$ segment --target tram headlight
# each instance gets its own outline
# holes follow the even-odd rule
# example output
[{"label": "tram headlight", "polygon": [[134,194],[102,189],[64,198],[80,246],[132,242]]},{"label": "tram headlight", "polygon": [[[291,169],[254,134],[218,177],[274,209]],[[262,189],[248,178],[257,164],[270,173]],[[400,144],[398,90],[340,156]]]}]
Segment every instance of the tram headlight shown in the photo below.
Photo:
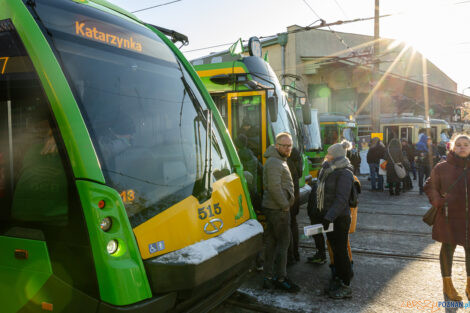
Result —
[{"label": "tram headlight", "polygon": [[110,229],[112,225],[112,219],[110,217],[106,217],[102,219],[100,223],[100,227],[103,231],[107,232]]},{"label": "tram headlight", "polygon": [[113,240],[115,239],[111,240],[110,240],[107,245],[107,252],[110,254],[114,254],[118,249],[118,244],[117,240]]}]

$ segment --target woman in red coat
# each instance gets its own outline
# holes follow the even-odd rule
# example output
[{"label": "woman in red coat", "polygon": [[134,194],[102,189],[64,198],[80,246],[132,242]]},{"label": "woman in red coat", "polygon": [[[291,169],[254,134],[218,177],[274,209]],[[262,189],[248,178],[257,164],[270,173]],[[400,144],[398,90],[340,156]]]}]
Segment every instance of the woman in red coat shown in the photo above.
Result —
[{"label": "woman in red coat", "polygon": [[440,254],[440,262],[441,272],[443,279],[443,289],[445,297],[453,301],[461,301],[462,298],[455,289],[451,279],[453,255],[457,244],[463,246],[465,250],[467,281],[466,291],[467,299],[470,294],[470,238],[468,212],[469,210],[469,201],[464,200],[470,196],[470,170],[466,170],[470,164],[470,137],[466,135],[459,135],[456,138],[447,157],[447,160],[436,165],[431,173],[431,177],[427,181],[424,189],[432,205],[438,208],[438,210],[432,232],[432,238],[442,243]]}]

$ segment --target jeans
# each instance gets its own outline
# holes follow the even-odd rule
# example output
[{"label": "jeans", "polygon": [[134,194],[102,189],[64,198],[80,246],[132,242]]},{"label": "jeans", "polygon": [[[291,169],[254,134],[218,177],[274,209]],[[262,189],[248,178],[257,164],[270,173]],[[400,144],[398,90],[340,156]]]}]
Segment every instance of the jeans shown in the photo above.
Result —
[{"label": "jeans", "polygon": [[[264,235],[266,245],[265,250],[265,254],[264,273],[265,277],[270,277],[283,278],[287,277],[286,269],[287,263],[287,255],[291,237],[290,220],[290,211],[285,211],[269,209],[264,209],[267,225]],[[278,262],[274,263],[275,255],[279,256]],[[274,270],[273,268],[275,264],[276,268]]]},{"label": "jeans", "polygon": [[411,166],[411,171],[413,175],[413,180],[416,180],[417,175],[416,168],[416,164],[413,160],[410,164]]},{"label": "jeans", "polygon": [[419,191],[422,192],[423,192],[423,186],[425,181],[430,175],[430,169],[429,165],[426,165],[420,164],[418,170],[418,175]]},{"label": "jeans", "polygon": [[[372,190],[383,190],[383,185],[384,179],[383,181],[383,176],[378,174],[379,168],[379,164],[377,163],[369,163],[369,165],[371,181]],[[378,189],[376,186],[376,182],[378,179]]]}]

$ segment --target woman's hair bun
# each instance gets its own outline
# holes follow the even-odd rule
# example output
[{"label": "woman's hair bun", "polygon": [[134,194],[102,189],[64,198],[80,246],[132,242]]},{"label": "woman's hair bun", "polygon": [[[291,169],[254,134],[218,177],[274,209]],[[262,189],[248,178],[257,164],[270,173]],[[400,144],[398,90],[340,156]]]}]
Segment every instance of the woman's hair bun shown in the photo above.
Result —
[{"label": "woman's hair bun", "polygon": [[344,150],[349,150],[353,147],[352,146],[351,142],[347,141],[348,140],[343,140],[341,143],[342,146]]}]

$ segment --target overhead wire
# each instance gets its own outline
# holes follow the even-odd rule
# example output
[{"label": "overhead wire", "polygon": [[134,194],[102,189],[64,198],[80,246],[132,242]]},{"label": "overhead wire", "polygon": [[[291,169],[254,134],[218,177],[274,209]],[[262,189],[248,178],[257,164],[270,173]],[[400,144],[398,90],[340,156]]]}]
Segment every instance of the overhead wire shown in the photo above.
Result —
[{"label": "overhead wire", "polygon": [[[357,55],[357,52],[350,48],[349,46],[340,35],[335,32],[329,25],[326,25],[328,28],[337,38],[353,55]],[[302,0],[319,19],[322,20],[322,19],[308,3],[306,0]]]},{"label": "overhead wire", "polygon": [[349,19],[349,18],[345,11],[342,7],[337,0],[334,0],[336,4],[342,12],[347,19]]},{"label": "overhead wire", "polygon": [[[210,46],[208,47],[198,48],[190,50],[183,51],[181,51],[185,53],[187,52],[191,52],[205,50],[209,49],[214,48],[225,46],[232,45],[233,43],[232,41],[231,43],[227,43],[216,45]],[[242,40],[242,42],[247,42],[246,40]]]},{"label": "overhead wire", "polygon": [[159,7],[171,4],[173,3],[183,1],[181,0],[175,0],[173,1],[172,1],[156,5],[141,9],[133,11],[131,11],[131,13],[135,13],[151,9],[158,7]]},{"label": "overhead wire", "polygon": [[[295,33],[307,31],[324,27],[329,27],[331,32],[335,32],[329,26],[336,25],[340,25],[357,22],[360,22],[374,19],[374,17],[368,17],[366,18],[358,18],[350,20],[342,21],[344,20],[339,20],[335,22],[330,23],[326,23],[324,19],[319,19],[315,21],[308,26],[285,32],[286,34],[290,34]],[[228,43],[199,48],[194,49],[185,51],[181,51],[185,53],[204,50],[214,48],[225,46],[233,44],[234,43]],[[278,36],[279,34],[264,36],[257,37],[260,39],[274,38]],[[385,14],[378,17],[380,18],[387,17],[395,15],[396,14]],[[314,26],[309,26],[317,22],[321,20],[321,24]],[[247,42],[247,40],[242,40],[242,42]],[[350,49],[352,49],[347,45],[345,46]]]}]

